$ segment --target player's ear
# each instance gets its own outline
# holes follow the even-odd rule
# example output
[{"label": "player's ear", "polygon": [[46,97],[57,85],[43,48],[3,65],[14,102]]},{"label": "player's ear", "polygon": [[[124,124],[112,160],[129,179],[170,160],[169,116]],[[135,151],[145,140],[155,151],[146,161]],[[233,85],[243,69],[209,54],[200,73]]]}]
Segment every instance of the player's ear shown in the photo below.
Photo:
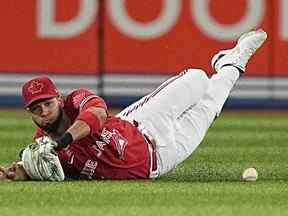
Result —
[{"label": "player's ear", "polygon": [[57,100],[58,100],[61,107],[62,109],[64,106],[64,96],[63,95],[59,95],[57,98]]}]

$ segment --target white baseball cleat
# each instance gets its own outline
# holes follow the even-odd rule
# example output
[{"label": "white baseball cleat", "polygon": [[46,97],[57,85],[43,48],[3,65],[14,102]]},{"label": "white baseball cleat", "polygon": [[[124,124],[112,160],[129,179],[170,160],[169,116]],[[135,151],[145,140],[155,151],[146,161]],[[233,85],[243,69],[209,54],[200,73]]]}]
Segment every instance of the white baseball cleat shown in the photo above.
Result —
[{"label": "white baseball cleat", "polygon": [[230,65],[235,67],[239,69],[239,71],[243,73],[245,72],[245,68],[247,63],[250,58],[263,43],[266,39],[267,37],[267,33],[261,29],[258,30],[252,31],[251,31],[242,35],[238,40],[238,41],[235,47],[231,49],[225,50],[223,50],[219,52],[213,57],[211,62],[212,66],[216,71],[217,72],[219,72],[222,67]]}]

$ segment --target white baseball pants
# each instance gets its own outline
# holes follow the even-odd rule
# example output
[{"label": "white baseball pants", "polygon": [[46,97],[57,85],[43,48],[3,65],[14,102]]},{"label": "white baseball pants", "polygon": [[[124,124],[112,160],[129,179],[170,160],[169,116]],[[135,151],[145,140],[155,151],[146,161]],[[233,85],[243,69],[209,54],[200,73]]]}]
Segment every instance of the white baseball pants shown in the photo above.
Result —
[{"label": "white baseball pants", "polygon": [[171,78],[158,87],[155,91],[145,96],[138,101],[129,106],[122,111],[117,116],[130,122],[137,121],[145,131],[156,143],[157,167],[157,171],[150,175],[151,178],[158,177],[170,171],[192,154],[202,141],[208,129],[212,123],[215,117],[219,115],[226,100],[237,79],[239,78],[239,73],[237,69],[231,66],[225,66],[219,73],[214,75],[209,79],[205,72],[199,69],[188,69],[178,75]]}]

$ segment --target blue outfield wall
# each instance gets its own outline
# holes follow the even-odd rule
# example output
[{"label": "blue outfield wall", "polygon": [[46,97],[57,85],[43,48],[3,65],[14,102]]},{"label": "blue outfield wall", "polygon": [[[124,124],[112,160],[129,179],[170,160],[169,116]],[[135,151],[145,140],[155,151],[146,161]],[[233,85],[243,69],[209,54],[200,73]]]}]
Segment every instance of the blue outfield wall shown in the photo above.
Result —
[{"label": "blue outfield wall", "polygon": [[[79,88],[86,88],[98,95],[103,96],[106,102],[109,107],[125,107],[137,100],[143,96],[155,91],[159,85],[171,77],[171,75],[147,75],[143,74],[131,75],[123,74],[112,75],[103,75],[101,86],[99,77],[84,75],[48,75],[55,83],[62,94],[66,95]],[[244,108],[283,109],[288,108],[288,77],[256,77],[246,76],[239,79],[230,94],[230,96],[225,105],[225,108]],[[0,74],[0,107],[19,107],[23,106],[21,95],[21,86],[27,81],[36,76],[36,74],[13,74]]]},{"label": "blue outfield wall", "polygon": [[[288,100],[280,99],[279,100],[273,99],[255,99],[251,98],[247,99],[236,99],[228,98],[224,106],[224,108],[235,109],[284,109],[288,108]],[[139,99],[140,98],[132,97],[106,97],[105,100],[109,106],[114,107],[122,107],[126,107],[132,103]]]},{"label": "blue outfield wall", "polygon": [[[278,99],[280,100],[272,99],[255,99],[251,98],[247,99],[237,99],[229,98],[226,102],[224,108],[233,109],[287,109],[288,107],[288,100]],[[104,97],[105,100],[108,106],[108,107],[119,108],[119,107],[124,108],[128,106],[139,99],[138,97],[127,97],[112,96],[108,97]],[[8,95],[6,96],[0,96],[0,107],[13,107],[18,108],[16,107],[22,108],[23,106],[23,101],[21,97],[22,96]]]}]

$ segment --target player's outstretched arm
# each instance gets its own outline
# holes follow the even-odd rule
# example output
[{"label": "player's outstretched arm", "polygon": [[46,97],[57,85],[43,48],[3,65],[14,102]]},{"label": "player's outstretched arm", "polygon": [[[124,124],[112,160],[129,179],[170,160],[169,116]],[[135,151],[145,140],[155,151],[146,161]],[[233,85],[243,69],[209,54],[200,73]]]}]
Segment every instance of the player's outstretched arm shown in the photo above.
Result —
[{"label": "player's outstretched arm", "polygon": [[98,107],[91,107],[80,113],[76,120],[72,125],[64,134],[60,139],[56,141],[57,145],[56,149],[58,150],[64,148],[68,145],[72,143],[72,142],[83,138],[89,135],[90,134],[94,134],[95,132],[103,127],[103,125],[107,119],[107,113],[105,109]]},{"label": "player's outstretched arm", "polygon": [[105,109],[97,107],[90,107],[90,108],[81,113],[77,119],[74,123],[67,131],[68,132],[72,134],[73,140],[78,140],[85,137],[90,134],[90,133],[96,129],[97,130],[101,128],[107,119],[107,114]]}]

